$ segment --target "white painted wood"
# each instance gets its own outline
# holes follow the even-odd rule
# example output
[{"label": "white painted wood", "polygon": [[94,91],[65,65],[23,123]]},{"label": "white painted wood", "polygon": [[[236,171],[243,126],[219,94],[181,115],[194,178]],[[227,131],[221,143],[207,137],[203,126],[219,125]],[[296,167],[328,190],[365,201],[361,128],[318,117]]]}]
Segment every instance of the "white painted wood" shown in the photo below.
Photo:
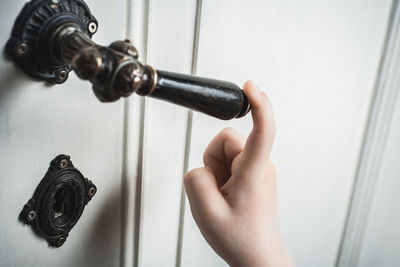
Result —
[{"label": "white painted wood", "polygon": [[[141,199],[143,164],[143,149],[145,104],[144,99],[134,94],[125,101],[124,106],[125,110],[124,125],[124,155],[122,173],[122,221],[121,266],[138,266],[139,240],[140,225]],[[147,59],[148,33],[149,6],[147,1],[137,0],[127,0],[127,23],[126,36],[132,40],[139,53],[141,62],[145,63]]]},{"label": "white painted wood", "polygon": [[[395,140],[388,143],[388,136],[392,122],[392,130],[391,135],[396,132],[399,120],[391,120],[396,104],[396,98],[400,89],[399,73],[400,69],[400,49],[398,45],[400,40],[400,6],[396,0],[393,6],[387,34],[387,38],[377,82],[368,125],[366,131],[355,182],[353,195],[338,257],[338,266],[357,266],[363,244],[367,247],[367,253],[376,244],[383,241],[383,238],[390,228],[378,229],[379,220],[385,220],[381,215],[390,212],[388,208],[393,203],[385,202],[390,195],[391,191],[388,185],[395,182],[392,177],[396,172],[396,167],[391,162],[396,144]],[[363,256],[365,261],[358,266],[365,266],[381,261],[388,263],[391,259],[383,259],[384,255],[375,252]],[[368,217],[372,220],[372,229],[365,231],[368,224]],[[374,203],[374,193],[379,190],[378,198]],[[376,233],[382,233],[382,238],[377,238]],[[363,242],[365,233],[369,239]],[[374,206],[372,214],[370,213],[373,202]],[[377,212],[376,207],[383,210]],[[388,266],[386,265],[374,265],[378,266]],[[372,244],[364,243],[368,241]],[[380,226],[386,223],[385,221]],[[376,187],[378,182],[378,189]]]},{"label": "white painted wood", "polygon": [[[77,79],[73,73],[66,84],[48,87],[42,82],[34,81],[22,73],[2,54],[0,60],[0,207],[2,214],[0,218],[0,266],[118,266],[120,254],[120,209],[123,102],[108,104],[100,103],[93,94],[89,83]],[[18,221],[18,216],[23,206],[30,197],[47,170],[49,162],[60,153],[70,154],[74,164],[78,168],[98,186],[98,192],[86,208],[80,220],[71,232],[65,244],[59,249],[49,248],[44,240],[35,236],[31,229]],[[106,0],[87,0],[88,5],[99,20],[99,29],[94,38],[98,42],[107,44],[123,36],[125,29],[125,0],[117,0],[112,2],[112,11],[119,16],[110,16],[110,2]],[[9,37],[15,19],[26,1],[20,0],[1,1],[0,14],[2,22],[0,26],[0,46],[2,50]]]},{"label": "white painted wood", "polygon": [[[100,103],[93,95],[90,84],[79,80],[72,74],[67,84],[49,87],[26,76],[2,55],[0,59],[0,203],[0,266],[222,266],[226,265],[209,247],[200,234],[185,203],[180,203],[185,156],[186,141],[190,141],[189,168],[200,167],[203,150],[215,134],[226,126],[232,126],[247,134],[251,128],[250,118],[226,122],[197,113],[193,113],[192,130],[188,131],[189,111],[168,103],[136,96],[110,104]],[[101,25],[94,41],[105,44],[127,37],[131,38],[139,50],[141,60],[161,69],[187,73],[196,70],[198,74],[233,81],[241,85],[247,79],[253,79],[271,96],[279,130],[272,158],[278,169],[280,207],[283,235],[297,266],[333,266],[340,240],[372,93],[391,3],[390,0],[359,0],[253,1],[203,0],[197,61],[193,57],[197,0],[117,0],[112,2],[104,0],[86,0]],[[50,160],[60,153],[69,154],[77,167],[98,186],[98,193],[86,208],[81,219],[72,231],[65,245],[58,249],[48,248],[46,242],[33,234],[30,228],[18,222],[18,214],[46,171]],[[390,210],[384,208],[399,201],[395,190],[400,170],[395,161],[399,143],[396,138],[400,132],[398,106],[388,141],[358,266],[393,266],[399,262],[396,243],[398,239],[396,207]],[[0,3],[0,47],[4,47],[15,19],[25,0],[7,1]],[[179,227],[181,206],[185,208],[181,241]]]},{"label": "white painted wood", "polygon": [[[377,179],[374,196],[364,237],[361,241],[361,251],[357,266],[368,267],[373,267],[377,266],[384,267],[392,267],[399,266],[400,262],[399,246],[400,234],[400,211],[399,207],[400,199],[399,191],[400,185],[400,169],[399,160],[400,142],[399,138],[400,134],[400,95],[397,96],[397,107],[394,114],[389,132],[380,170]],[[397,78],[397,88],[399,88],[399,78]]]},{"label": "white painted wood", "polygon": [[[144,135],[143,174],[140,225],[139,266],[175,266],[177,253],[180,207],[184,162],[186,133],[187,129],[188,110],[171,104],[147,98],[146,104]],[[150,5],[150,10],[148,50],[148,63],[158,69],[186,73],[190,73],[191,67],[196,0],[151,0]]]},{"label": "white painted wood", "polygon": [[[203,0],[197,74],[226,79],[241,84],[248,79],[253,79],[271,98],[274,108],[278,131],[272,158],[277,168],[280,211],[283,236],[297,266],[333,266],[341,236],[360,148],[382,47],[391,1],[363,1],[359,0],[345,1],[253,1]],[[190,169],[202,165],[202,153],[208,143],[216,133],[226,126],[232,126],[247,134],[251,128],[250,118],[227,122],[219,121],[194,112],[189,165]],[[182,266],[225,266],[204,241],[195,225],[187,206],[183,236]]]}]

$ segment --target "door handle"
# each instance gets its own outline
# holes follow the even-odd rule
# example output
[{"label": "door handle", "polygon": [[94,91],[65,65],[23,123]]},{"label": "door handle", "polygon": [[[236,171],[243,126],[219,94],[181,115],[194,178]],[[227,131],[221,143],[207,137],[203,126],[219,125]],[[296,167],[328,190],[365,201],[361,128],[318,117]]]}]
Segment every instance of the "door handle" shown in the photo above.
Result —
[{"label": "door handle", "polygon": [[11,37],[7,44],[7,52],[24,72],[33,77],[55,84],[63,83],[67,80],[69,71],[74,70],[81,79],[88,80],[92,83],[94,93],[101,102],[111,102],[130,95],[135,92],[140,95],[152,97],[163,100],[202,112],[217,118],[226,120],[245,116],[251,110],[246,96],[239,86],[230,82],[189,75],[157,70],[150,66],[142,64],[138,59],[138,52],[129,40],[113,42],[110,46],[104,46],[97,44],[91,40],[92,35],[97,31],[98,23],[83,0],[31,0],[25,6],[16,20]]}]

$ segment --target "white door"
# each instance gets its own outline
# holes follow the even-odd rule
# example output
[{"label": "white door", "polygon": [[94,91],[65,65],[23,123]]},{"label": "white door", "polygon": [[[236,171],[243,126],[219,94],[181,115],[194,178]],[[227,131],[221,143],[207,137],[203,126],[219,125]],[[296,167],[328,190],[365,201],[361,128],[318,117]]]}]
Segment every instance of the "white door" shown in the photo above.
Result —
[{"label": "white door", "polygon": [[[277,137],[272,157],[277,169],[281,227],[285,242],[297,266],[351,266],[340,260],[351,220],[349,210],[353,210],[352,194],[357,191],[358,172],[364,149],[368,144],[365,140],[377,87],[381,75],[382,57],[388,49],[386,36],[394,30],[393,10],[398,10],[397,1],[383,0],[270,1],[254,0],[86,0],[88,5],[99,23],[99,28],[93,39],[98,43],[107,45],[113,41],[130,38],[139,51],[140,60],[159,69],[228,80],[241,86],[248,78],[253,80],[271,97],[277,124]],[[223,121],[167,103],[136,95],[108,104],[100,103],[93,94],[90,83],[79,80],[73,73],[65,84],[53,86],[29,78],[4,55],[0,60],[0,211],[0,266],[227,266],[208,246],[193,221],[182,187],[182,177],[188,169],[201,166],[203,150],[215,134],[226,127],[233,127],[248,135],[251,128],[250,116],[230,121]],[[98,191],[71,232],[65,244],[59,248],[51,248],[28,227],[18,221],[18,215],[47,170],[50,161],[59,154],[68,154],[77,168],[96,184]],[[24,4],[25,0],[5,0],[0,3],[0,47],[4,47],[10,35],[13,23]],[[370,216],[377,219],[361,234],[373,243],[377,236],[368,234],[380,227],[379,205],[390,201],[379,193]],[[358,266],[378,266],[371,263],[375,247],[364,245]],[[382,178],[382,188],[393,182]],[[391,161],[383,163],[390,170]],[[388,152],[393,158],[396,152]]]},{"label": "white door", "polygon": [[[0,177],[0,203],[3,213],[0,220],[0,266],[117,266],[120,260],[121,204],[121,178],[123,114],[123,101],[105,106],[94,98],[90,85],[82,82],[73,74],[64,85],[52,86],[33,80],[20,71],[4,53],[0,60]],[[86,208],[80,220],[70,234],[64,246],[58,249],[49,248],[44,240],[36,236],[30,228],[18,221],[18,216],[24,205],[31,197],[36,187],[47,171],[50,161],[59,154],[70,155],[74,165],[97,185],[98,192]],[[101,29],[95,37],[96,41],[108,43],[124,36],[126,24],[125,14],[126,2],[122,0],[113,1],[113,12],[122,16],[109,17],[110,1],[87,1],[96,17],[101,18]],[[14,21],[25,3],[25,0],[1,1],[0,15],[1,19],[0,33],[1,37],[0,46],[2,50],[10,36]]]}]

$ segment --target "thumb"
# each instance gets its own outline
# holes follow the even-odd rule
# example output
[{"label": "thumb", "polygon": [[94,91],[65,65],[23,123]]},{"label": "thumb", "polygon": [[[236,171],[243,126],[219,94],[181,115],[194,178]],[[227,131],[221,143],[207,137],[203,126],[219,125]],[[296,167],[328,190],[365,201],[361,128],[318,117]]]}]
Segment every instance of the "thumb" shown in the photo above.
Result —
[{"label": "thumb", "polygon": [[184,180],[185,189],[188,197],[193,216],[197,219],[204,219],[208,215],[215,215],[219,212],[229,207],[224,197],[220,191],[218,185],[217,180],[213,173],[211,169],[207,167],[203,167],[201,168],[193,169],[185,175]]},{"label": "thumb", "polygon": [[275,136],[275,123],[271,104],[266,94],[259,89],[257,87],[253,82],[249,81],[244,84],[244,90],[249,100],[251,107],[253,122],[253,129],[248,138],[243,151],[243,156],[249,164],[256,166],[267,162],[272,148]]}]

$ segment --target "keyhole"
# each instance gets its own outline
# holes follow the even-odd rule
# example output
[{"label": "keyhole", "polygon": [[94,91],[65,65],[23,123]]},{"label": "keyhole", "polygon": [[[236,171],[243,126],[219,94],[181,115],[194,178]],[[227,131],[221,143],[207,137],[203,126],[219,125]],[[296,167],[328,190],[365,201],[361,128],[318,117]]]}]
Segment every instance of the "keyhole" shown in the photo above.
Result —
[{"label": "keyhole", "polygon": [[67,186],[63,186],[57,190],[54,196],[54,203],[52,209],[55,222],[58,226],[63,226],[68,223],[70,223],[72,219],[76,213],[74,210],[76,206],[76,200],[73,188]]},{"label": "keyhole", "polygon": [[61,188],[56,192],[55,197],[55,202],[53,208],[54,214],[54,218],[56,219],[64,215],[65,211],[65,203],[68,191],[64,188]]}]

